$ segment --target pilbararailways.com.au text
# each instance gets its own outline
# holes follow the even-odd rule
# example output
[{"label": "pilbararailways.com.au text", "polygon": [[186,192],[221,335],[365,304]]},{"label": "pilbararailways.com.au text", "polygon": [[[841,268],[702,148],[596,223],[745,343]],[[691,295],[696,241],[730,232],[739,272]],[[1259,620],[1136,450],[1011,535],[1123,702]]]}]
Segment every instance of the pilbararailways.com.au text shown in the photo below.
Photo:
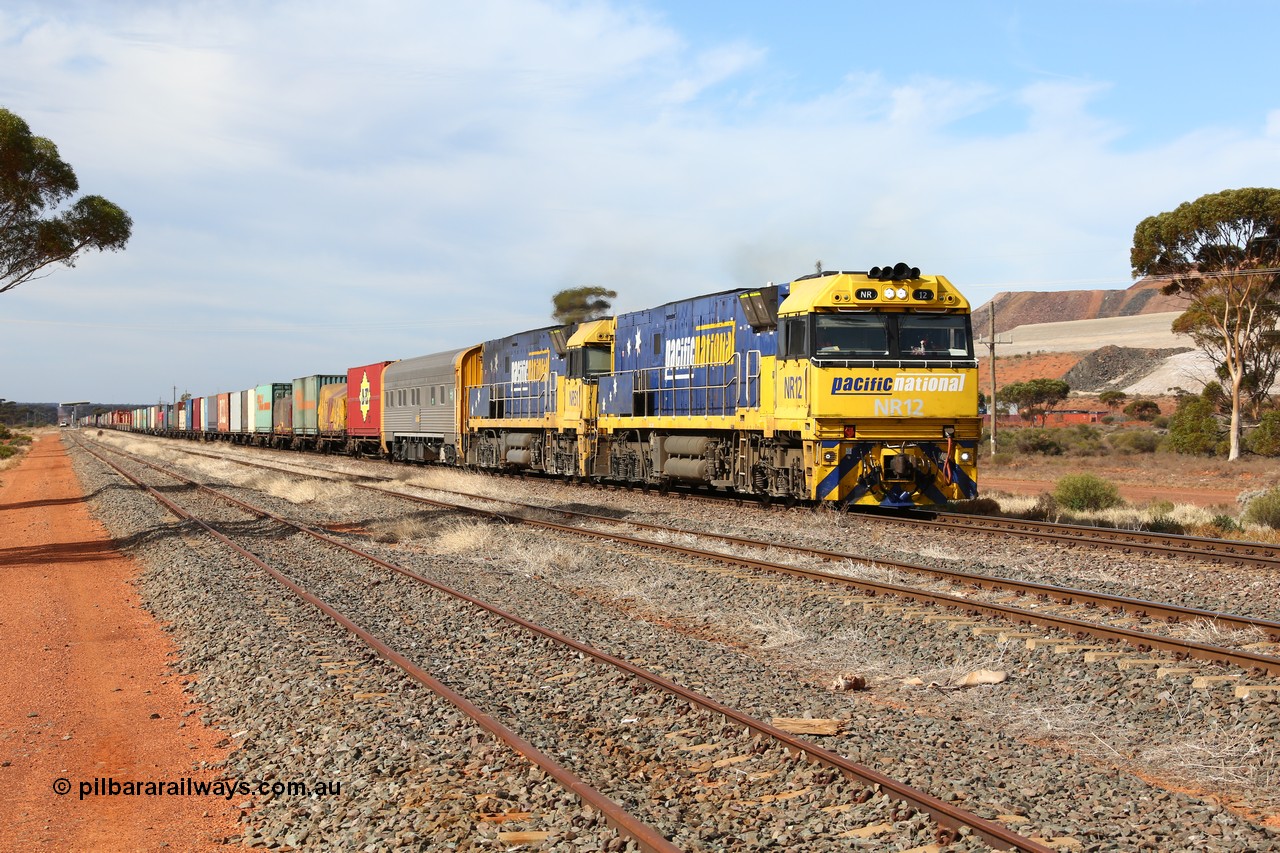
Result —
[{"label": "pilbararailways.com.au text", "polygon": [[[89,797],[118,796],[155,797],[168,796],[205,796],[220,797],[229,800],[237,796],[290,796],[295,797],[336,796],[341,794],[341,782],[324,780],[308,782],[302,781],[197,780],[187,777],[176,780],[116,779],[112,777],[97,777],[91,780],[81,780],[78,784],[79,800]],[[71,781],[61,776],[53,782],[53,790],[61,796],[71,792]]]}]

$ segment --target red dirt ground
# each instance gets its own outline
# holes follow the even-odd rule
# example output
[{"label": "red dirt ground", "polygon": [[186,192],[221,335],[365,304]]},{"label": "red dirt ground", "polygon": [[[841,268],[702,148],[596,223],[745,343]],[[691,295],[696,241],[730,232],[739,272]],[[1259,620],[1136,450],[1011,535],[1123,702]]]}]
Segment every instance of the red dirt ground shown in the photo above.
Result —
[{"label": "red dirt ground", "polygon": [[[1121,497],[1131,504],[1140,505],[1158,501],[1168,501],[1206,507],[1221,506],[1233,506],[1240,490],[1202,489],[1176,490],[1166,486],[1138,486],[1117,482],[1117,489]],[[980,468],[979,483],[981,493],[1002,492],[1010,494],[1037,496],[1046,492],[1053,492],[1056,485],[1054,479],[1014,479],[996,476],[983,476]]]},{"label": "red dirt ground", "polygon": [[[1042,354],[1015,356],[998,356],[996,365],[998,386],[1002,388],[1006,385],[1038,378],[1060,379],[1088,353],[1046,353]],[[991,379],[989,358],[980,358],[979,363],[979,390],[990,397]]]},{"label": "red dirt ground", "polygon": [[[223,760],[223,733],[200,725],[201,707],[191,703],[182,686],[192,678],[172,672],[173,644],[141,603],[133,585],[139,566],[116,550],[105,530],[91,516],[58,435],[39,437],[21,465],[0,475],[0,639],[5,659],[0,685],[0,850],[210,850],[238,832],[236,804],[215,796],[79,796],[80,785],[101,778],[171,782],[216,779],[216,771],[195,769],[199,763]],[[53,788],[58,779],[70,781],[70,792],[60,796]]]}]

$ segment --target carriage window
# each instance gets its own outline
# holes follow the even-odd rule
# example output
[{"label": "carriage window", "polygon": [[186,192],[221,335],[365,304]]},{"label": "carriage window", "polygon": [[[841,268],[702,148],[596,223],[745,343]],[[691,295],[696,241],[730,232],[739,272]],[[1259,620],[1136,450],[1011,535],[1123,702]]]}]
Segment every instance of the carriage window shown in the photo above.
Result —
[{"label": "carriage window", "polygon": [[612,369],[612,353],[610,348],[598,346],[586,346],[570,349],[568,356],[568,378],[585,378],[610,373]]},{"label": "carriage window", "polygon": [[808,316],[787,318],[783,325],[783,358],[808,358]]},{"label": "carriage window", "polygon": [[961,358],[970,357],[972,352],[967,317],[955,315],[925,315],[903,314],[899,322],[899,341],[901,358]]},{"label": "carriage window", "polygon": [[819,358],[838,358],[842,359],[883,357],[889,355],[889,338],[885,315],[816,314],[814,320],[813,356]]},{"label": "carriage window", "polygon": [[436,405],[436,389],[434,386],[431,388],[430,401],[430,405]]}]

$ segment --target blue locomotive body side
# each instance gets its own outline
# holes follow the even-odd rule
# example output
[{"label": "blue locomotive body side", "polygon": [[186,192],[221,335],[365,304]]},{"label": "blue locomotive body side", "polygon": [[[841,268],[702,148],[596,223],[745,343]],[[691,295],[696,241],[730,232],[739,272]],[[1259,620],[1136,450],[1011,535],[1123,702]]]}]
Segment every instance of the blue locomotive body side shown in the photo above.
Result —
[{"label": "blue locomotive body side", "polygon": [[760,406],[760,359],[776,354],[776,329],[755,330],[749,321],[740,299],[743,289],[697,297],[617,316],[616,321],[613,373],[599,378],[600,413],[604,415],[648,417],[703,417],[732,416],[740,409]]},{"label": "blue locomotive body side", "polygon": [[486,342],[482,345],[483,359],[483,378],[480,386],[468,390],[468,410],[470,417],[481,419],[543,419],[559,410],[556,379],[565,375],[565,358],[552,341],[552,332],[563,328],[558,326],[531,330]]}]

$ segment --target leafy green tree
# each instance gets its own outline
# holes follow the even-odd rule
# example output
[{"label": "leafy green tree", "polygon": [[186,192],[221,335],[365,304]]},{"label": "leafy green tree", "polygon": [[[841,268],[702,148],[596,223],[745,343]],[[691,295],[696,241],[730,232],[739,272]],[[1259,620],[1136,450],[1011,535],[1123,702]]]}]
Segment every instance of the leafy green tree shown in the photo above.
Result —
[{"label": "leafy green tree", "polygon": [[1100,393],[1098,398],[1100,403],[1106,406],[1113,411],[1117,410],[1124,402],[1127,398],[1126,392],[1115,390],[1110,390]]},{"label": "leafy green tree", "polygon": [[0,107],[0,294],[31,280],[52,264],[61,263],[71,268],[82,253],[88,250],[122,250],[131,236],[132,222],[124,210],[99,195],[82,196],[58,213],[58,208],[78,191],[79,185],[73,169],[60,158],[56,146],[49,139],[33,136],[25,120]]},{"label": "leafy green tree", "polygon": [[1231,399],[1220,383],[1213,381],[1206,383],[1199,396],[1206,400],[1214,407],[1214,411],[1218,414],[1229,416],[1231,409]]},{"label": "leafy green tree", "polygon": [[[1280,304],[1268,298],[1258,305],[1258,322],[1248,343],[1253,353],[1240,378],[1240,402],[1242,414],[1256,421],[1266,409],[1271,407],[1270,390],[1280,372],[1280,346],[1273,331],[1280,314]],[[1224,338],[1218,334],[1213,318],[1223,316],[1225,309],[1224,301],[1217,297],[1205,298],[1203,305],[1193,305],[1175,319],[1171,329],[1176,333],[1188,335],[1212,360],[1219,383],[1231,384],[1231,376],[1223,344]],[[1222,389],[1223,414],[1231,412],[1231,396]]]},{"label": "leafy green tree", "polygon": [[1014,383],[1004,386],[998,393],[998,398],[1003,401],[1017,405],[1023,418],[1030,421],[1035,416],[1040,416],[1042,427],[1046,421],[1048,411],[1067,398],[1070,392],[1069,383],[1059,379],[1036,378],[1025,382]]},{"label": "leafy green tree", "polygon": [[1134,275],[1169,277],[1164,293],[1181,295],[1189,301],[1188,309],[1175,324],[1175,331],[1180,325],[1221,367],[1231,400],[1228,459],[1238,459],[1240,451],[1242,401],[1249,372],[1257,370],[1262,351],[1275,346],[1266,335],[1276,327],[1276,299],[1280,291],[1280,189],[1245,188],[1206,195],[1166,212],[1144,219],[1136,228],[1130,257]]},{"label": "leafy green tree", "polygon": [[611,300],[617,297],[617,292],[596,286],[585,286],[560,291],[553,295],[553,319],[562,324],[579,323],[608,316],[611,306]]},{"label": "leafy green tree", "polygon": [[1186,396],[1180,399],[1176,412],[1169,419],[1167,443],[1170,449],[1181,454],[1212,456],[1215,452],[1222,436],[1218,420],[1214,417],[1214,407],[1211,401],[1199,396]]},{"label": "leafy green tree", "polygon": [[1161,414],[1159,406],[1155,401],[1138,399],[1134,401],[1124,408],[1124,413],[1130,417],[1143,422],[1151,422]]}]

